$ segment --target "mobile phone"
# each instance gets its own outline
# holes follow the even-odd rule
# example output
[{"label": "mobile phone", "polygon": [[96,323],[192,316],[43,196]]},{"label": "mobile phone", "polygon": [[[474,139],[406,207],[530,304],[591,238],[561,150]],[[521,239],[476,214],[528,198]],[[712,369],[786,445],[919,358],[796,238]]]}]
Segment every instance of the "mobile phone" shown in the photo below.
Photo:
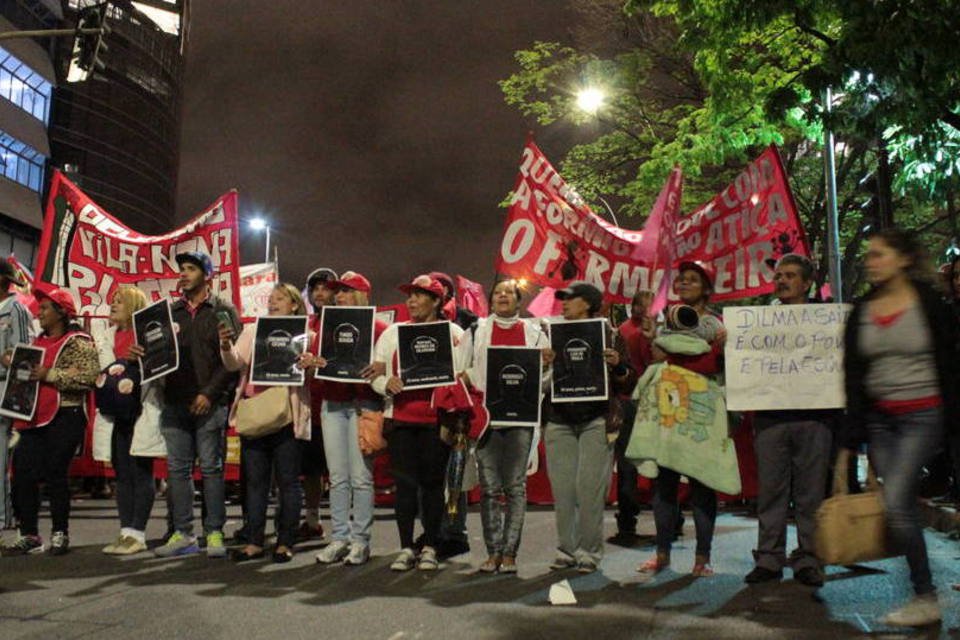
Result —
[{"label": "mobile phone", "polygon": [[227,309],[220,309],[216,311],[216,316],[219,324],[231,329],[236,337],[237,329],[232,315]]}]

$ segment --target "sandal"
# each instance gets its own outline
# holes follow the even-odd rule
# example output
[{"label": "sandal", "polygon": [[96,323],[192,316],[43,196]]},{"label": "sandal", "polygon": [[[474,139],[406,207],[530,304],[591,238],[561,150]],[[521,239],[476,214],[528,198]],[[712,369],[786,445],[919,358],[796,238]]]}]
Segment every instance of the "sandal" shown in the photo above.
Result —
[{"label": "sandal", "polygon": [[691,575],[695,577],[709,577],[714,575],[714,570],[710,564],[708,556],[695,556],[695,563],[691,571]]},{"label": "sandal", "polygon": [[[252,546],[232,550],[230,555],[232,560],[236,562],[243,562],[263,558],[265,554],[265,552],[263,548]],[[251,549],[257,549],[256,551],[252,551]]]},{"label": "sandal", "polygon": [[496,573],[501,567],[501,558],[497,555],[492,555],[478,567],[478,572],[483,573]]},{"label": "sandal", "polygon": [[276,547],[272,555],[272,559],[274,563],[286,563],[292,560],[294,555],[291,549],[283,545]]},{"label": "sandal", "polygon": [[499,569],[500,573],[507,574],[516,574],[518,569],[515,558],[505,555]]},{"label": "sandal", "polygon": [[658,552],[656,555],[650,558],[640,565],[637,569],[638,573],[654,575],[660,572],[667,568],[670,564],[670,558],[668,554]]}]

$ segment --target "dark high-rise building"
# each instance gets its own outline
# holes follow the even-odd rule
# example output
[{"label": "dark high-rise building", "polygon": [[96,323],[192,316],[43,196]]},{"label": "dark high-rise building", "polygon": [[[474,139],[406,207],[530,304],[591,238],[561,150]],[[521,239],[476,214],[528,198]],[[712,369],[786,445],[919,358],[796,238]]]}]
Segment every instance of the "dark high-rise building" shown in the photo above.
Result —
[{"label": "dark high-rise building", "polygon": [[[0,260],[14,253],[20,261],[29,266],[33,264],[42,221],[41,199],[46,188],[45,173],[50,156],[48,126],[56,77],[51,57],[55,45],[50,38],[16,38],[0,41]],[[7,33],[30,30],[44,30],[59,27],[62,16],[59,0],[0,0],[0,32]]]},{"label": "dark high-rise building", "polygon": [[[59,82],[53,94],[49,134],[52,164],[61,169],[97,203],[136,231],[148,234],[164,233],[173,227],[179,158],[181,84],[188,0],[110,0],[106,21],[111,31],[103,40],[108,50],[99,56],[106,67],[91,74],[85,82],[66,83],[73,45],[69,38],[57,40],[55,64]],[[63,2],[64,24],[75,25],[79,9],[100,3],[89,0],[68,0]]]}]

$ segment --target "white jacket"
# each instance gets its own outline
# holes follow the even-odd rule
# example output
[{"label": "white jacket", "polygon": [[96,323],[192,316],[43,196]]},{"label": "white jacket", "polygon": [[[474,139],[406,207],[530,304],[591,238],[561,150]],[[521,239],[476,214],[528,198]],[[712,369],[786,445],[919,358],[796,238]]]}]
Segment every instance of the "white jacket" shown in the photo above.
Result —
[{"label": "white jacket", "polygon": [[[505,328],[519,322],[524,324],[525,346],[541,349],[549,347],[549,337],[538,319],[522,319],[518,317],[510,319],[501,319],[492,315],[485,318],[479,318],[475,330],[467,330],[458,347],[461,361],[473,387],[485,393],[486,377],[486,352],[490,344],[494,325],[498,323]],[[543,380],[544,389],[549,388],[550,378],[550,371],[544,373]]]},{"label": "white jacket", "polygon": [[[134,424],[134,431],[130,451],[130,455],[146,457],[166,457],[166,448],[160,429],[160,415],[162,399],[162,378],[141,385],[142,412]],[[104,463],[111,461],[111,443],[114,418],[102,415],[97,409],[94,423],[93,446],[93,459]],[[101,371],[117,360],[113,352],[116,330],[116,326],[104,326],[105,323],[92,323],[90,332],[94,339],[98,354]]]},{"label": "white jacket", "polygon": [[[375,346],[374,357],[374,362],[383,362],[385,366],[385,373],[371,381],[372,390],[385,397],[384,416],[388,418],[393,418],[393,397],[386,390],[387,381],[392,377],[400,375],[394,369],[394,358],[398,345],[398,338],[397,327],[408,322],[392,324],[382,333]],[[450,322],[450,330],[454,345],[453,353],[454,367],[454,372],[459,373],[465,369],[461,360],[462,354],[458,347],[464,332],[458,325]]]}]

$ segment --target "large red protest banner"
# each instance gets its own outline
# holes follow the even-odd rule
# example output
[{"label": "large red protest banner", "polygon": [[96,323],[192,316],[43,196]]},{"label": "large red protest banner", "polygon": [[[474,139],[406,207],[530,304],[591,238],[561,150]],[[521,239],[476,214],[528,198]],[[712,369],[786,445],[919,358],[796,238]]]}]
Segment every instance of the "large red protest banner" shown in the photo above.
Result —
[{"label": "large red protest banner", "polygon": [[560,289],[571,279],[578,278],[595,281],[615,301],[628,301],[638,288],[649,289],[652,285],[648,261],[635,259],[636,248],[642,233],[617,227],[594,214],[575,190],[567,184],[533,141],[529,139],[523,151],[519,174],[514,188],[496,267],[497,272],[544,286]]},{"label": "large red protest banner", "polygon": [[810,255],[806,239],[777,149],[772,144],[744,169],[729,186],[693,213],[679,220],[676,229],[676,256],[679,261],[693,260],[712,264],[716,272],[715,291],[712,300],[736,299],[770,293],[773,289],[773,270],[766,261],[790,253]]},{"label": "large red protest banner", "polygon": [[37,274],[38,280],[71,290],[77,302],[80,315],[93,317],[109,315],[109,302],[116,287],[122,284],[135,284],[154,301],[176,294],[179,270],[175,260],[176,254],[188,251],[200,251],[210,255],[214,266],[213,292],[240,307],[237,193],[232,191],[222,196],[202,213],[182,227],[160,236],[145,236],[129,228],[101,208],[61,173],[54,171],[40,245]]},{"label": "large red protest banner", "polygon": [[[641,232],[620,228],[595,215],[531,140],[525,146],[496,263],[497,272],[544,286],[560,288],[571,279],[585,279],[602,289],[608,301],[628,302],[638,289],[657,290],[666,273],[677,265],[663,265],[664,257],[670,255],[678,262],[692,259],[713,264],[718,273],[714,301],[752,296],[772,291],[772,270],[764,261],[791,252],[807,254],[808,250],[789,187],[775,146],[769,147],[736,178],[733,183],[690,216],[679,217],[681,182],[678,168],[671,173],[649,218],[652,227]],[[646,242],[642,241],[645,234],[657,234]],[[667,234],[673,220],[675,233]]]}]

